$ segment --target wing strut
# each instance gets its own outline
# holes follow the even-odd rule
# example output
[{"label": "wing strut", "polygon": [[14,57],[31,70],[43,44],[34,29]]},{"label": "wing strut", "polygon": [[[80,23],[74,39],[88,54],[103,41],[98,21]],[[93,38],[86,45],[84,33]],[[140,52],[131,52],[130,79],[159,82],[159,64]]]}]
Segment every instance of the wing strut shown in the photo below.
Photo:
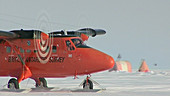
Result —
[{"label": "wing strut", "polygon": [[17,46],[16,46],[10,42],[11,41],[6,40],[11,46],[13,48],[21,62],[22,66],[22,72],[17,78],[19,83],[23,80],[28,78],[32,76],[32,73],[28,66],[26,65],[23,59],[20,54],[20,52],[17,48]]}]

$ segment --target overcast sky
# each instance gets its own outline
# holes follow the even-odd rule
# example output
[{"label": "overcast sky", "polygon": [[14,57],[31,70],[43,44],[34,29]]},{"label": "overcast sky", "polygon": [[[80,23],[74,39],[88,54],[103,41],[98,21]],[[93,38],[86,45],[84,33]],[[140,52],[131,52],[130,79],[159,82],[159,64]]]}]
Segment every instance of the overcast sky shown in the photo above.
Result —
[{"label": "overcast sky", "polygon": [[[105,29],[107,32],[107,34],[103,36],[99,36],[95,38],[90,38],[87,44],[91,46],[112,56],[116,60],[118,54],[121,54],[123,60],[127,60],[131,62],[133,69],[137,69],[140,65],[141,59],[145,59],[147,63],[151,69],[170,69],[170,0],[0,0],[0,28],[1,30],[26,29],[38,29],[51,31],[56,30],[75,30],[86,27]],[[158,66],[154,66],[154,64],[158,64]]]}]

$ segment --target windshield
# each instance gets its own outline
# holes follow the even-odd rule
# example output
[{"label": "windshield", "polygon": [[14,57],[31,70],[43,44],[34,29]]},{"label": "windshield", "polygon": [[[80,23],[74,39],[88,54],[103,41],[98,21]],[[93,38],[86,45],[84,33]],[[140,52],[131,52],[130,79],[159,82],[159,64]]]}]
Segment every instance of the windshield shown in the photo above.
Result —
[{"label": "windshield", "polygon": [[84,45],[83,41],[80,39],[76,39],[78,38],[74,39],[71,39],[75,46],[77,47],[81,45]]}]

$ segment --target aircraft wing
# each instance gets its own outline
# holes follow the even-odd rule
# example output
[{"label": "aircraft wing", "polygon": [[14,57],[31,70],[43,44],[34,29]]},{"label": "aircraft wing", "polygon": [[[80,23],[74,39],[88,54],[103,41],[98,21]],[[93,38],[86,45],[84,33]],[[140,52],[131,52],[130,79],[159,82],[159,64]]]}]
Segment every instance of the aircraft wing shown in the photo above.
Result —
[{"label": "aircraft wing", "polygon": [[78,36],[82,38],[84,40],[82,41],[88,40],[89,35],[90,36],[95,37],[97,35],[102,35],[106,34],[106,31],[102,29],[98,29],[86,28],[82,28],[84,29],[80,29],[75,31],[62,31],[64,30],[60,31],[57,31],[49,33],[49,34],[56,35],[61,35],[74,36]]},{"label": "aircraft wing", "polygon": [[15,33],[6,31],[1,31],[0,29],[0,39],[8,39],[17,38],[19,36]]}]

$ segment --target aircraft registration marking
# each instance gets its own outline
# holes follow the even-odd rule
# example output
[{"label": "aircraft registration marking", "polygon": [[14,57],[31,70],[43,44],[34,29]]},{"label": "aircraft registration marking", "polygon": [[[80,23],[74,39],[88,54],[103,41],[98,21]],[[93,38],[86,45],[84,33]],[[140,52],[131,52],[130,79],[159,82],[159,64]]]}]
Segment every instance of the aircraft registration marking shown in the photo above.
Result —
[{"label": "aircraft registration marking", "polygon": [[[63,63],[65,59],[65,57],[50,57],[48,62],[51,63],[57,63],[55,62]],[[39,57],[27,57],[25,60],[24,58],[22,59],[26,61],[24,62],[40,62],[38,58]],[[8,62],[19,62],[21,61],[17,58],[19,57],[13,56],[11,57],[11,56],[7,58]]]}]

